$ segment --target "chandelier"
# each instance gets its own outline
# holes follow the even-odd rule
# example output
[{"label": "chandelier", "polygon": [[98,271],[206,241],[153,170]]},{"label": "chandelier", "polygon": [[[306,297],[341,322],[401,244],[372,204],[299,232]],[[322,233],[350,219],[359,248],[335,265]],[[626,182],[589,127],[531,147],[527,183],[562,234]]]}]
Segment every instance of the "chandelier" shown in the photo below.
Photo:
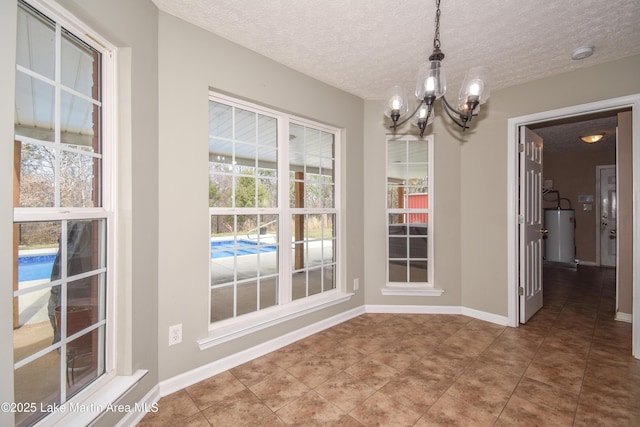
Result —
[{"label": "chandelier", "polygon": [[420,129],[420,136],[422,137],[427,126],[433,122],[435,101],[441,98],[443,109],[449,118],[464,131],[469,128],[468,123],[478,114],[481,104],[485,103],[490,95],[482,67],[472,68],[466,72],[455,107],[450,104],[445,97],[446,87],[445,71],[441,62],[445,56],[441,49],[440,34],[440,0],[436,0],[435,31],[433,42],[433,51],[429,58],[429,62],[421,67],[418,72],[415,94],[417,101],[417,106],[409,116],[400,121],[401,117],[409,111],[408,100],[404,88],[398,85],[392,87],[387,93],[387,103],[384,114],[391,119],[393,123],[390,128],[394,130],[409,121]]}]

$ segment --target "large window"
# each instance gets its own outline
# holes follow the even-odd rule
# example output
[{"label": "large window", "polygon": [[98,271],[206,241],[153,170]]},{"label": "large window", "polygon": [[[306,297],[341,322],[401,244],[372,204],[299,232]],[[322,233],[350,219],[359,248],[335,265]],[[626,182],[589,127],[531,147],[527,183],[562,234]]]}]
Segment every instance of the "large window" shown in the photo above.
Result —
[{"label": "large window", "polygon": [[387,140],[387,286],[402,287],[408,285],[415,287],[428,287],[433,285],[432,238],[433,222],[432,161],[432,137],[420,138],[410,136],[404,137],[389,136]]},{"label": "large window", "polygon": [[336,241],[337,206],[335,200],[337,130],[218,95],[212,95],[209,104],[209,183],[210,229],[210,322],[219,322],[336,289],[337,270]]},{"label": "large window", "polygon": [[105,149],[107,142],[103,136],[104,118],[103,63],[106,50],[85,37],[86,30],[78,31],[57,19],[53,12],[37,10],[25,2],[20,2],[18,10],[15,107],[14,168],[14,281],[13,286],[14,330],[13,339],[15,400],[22,411],[16,414],[16,425],[30,425],[50,413],[45,408],[62,404],[106,372],[106,306],[109,278],[108,259],[109,235],[112,225],[111,196],[105,175],[109,162]]}]

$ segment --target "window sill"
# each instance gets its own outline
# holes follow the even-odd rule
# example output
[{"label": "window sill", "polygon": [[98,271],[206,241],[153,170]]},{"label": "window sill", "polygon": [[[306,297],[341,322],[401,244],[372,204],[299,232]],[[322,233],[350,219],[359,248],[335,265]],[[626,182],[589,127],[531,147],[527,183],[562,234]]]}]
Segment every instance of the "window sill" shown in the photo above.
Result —
[{"label": "window sill", "polygon": [[141,380],[149,372],[145,370],[138,370],[131,375],[121,376],[113,375],[95,383],[84,390],[63,405],[52,409],[53,413],[34,425],[36,427],[40,427],[56,425],[89,425],[106,412],[122,412],[124,416],[129,412],[139,411],[138,407],[123,407],[117,405],[117,401]]},{"label": "window sill", "polygon": [[445,291],[441,289],[436,289],[430,286],[420,285],[399,285],[387,284],[386,287],[381,289],[381,293],[385,296],[441,296]]},{"label": "window sill", "polygon": [[269,308],[234,319],[218,322],[210,327],[208,337],[197,341],[200,349],[205,350],[227,342],[262,330],[328,307],[345,302],[350,300],[354,294],[333,290],[314,296],[294,301],[285,305]]}]

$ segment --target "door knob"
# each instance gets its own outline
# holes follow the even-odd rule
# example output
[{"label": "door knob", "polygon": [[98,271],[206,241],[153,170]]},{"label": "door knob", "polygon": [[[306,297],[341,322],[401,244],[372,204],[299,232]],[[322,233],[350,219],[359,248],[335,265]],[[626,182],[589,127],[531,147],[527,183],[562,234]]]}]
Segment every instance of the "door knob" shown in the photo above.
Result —
[{"label": "door knob", "polygon": [[549,230],[547,229],[540,229],[540,233],[544,236],[546,236],[549,232]]}]

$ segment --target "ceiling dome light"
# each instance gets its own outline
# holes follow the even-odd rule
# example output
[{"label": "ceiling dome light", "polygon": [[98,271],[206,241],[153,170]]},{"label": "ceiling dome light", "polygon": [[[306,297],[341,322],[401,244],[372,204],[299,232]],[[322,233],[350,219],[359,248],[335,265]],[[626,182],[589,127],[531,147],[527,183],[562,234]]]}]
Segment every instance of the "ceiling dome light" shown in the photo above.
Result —
[{"label": "ceiling dome light", "polygon": [[580,139],[584,142],[588,144],[594,144],[598,142],[603,138],[605,134],[603,133],[601,134],[597,134],[585,136],[581,136]]},{"label": "ceiling dome light", "polygon": [[574,60],[580,60],[585,59],[593,55],[594,51],[594,47],[592,46],[588,46],[584,47],[580,47],[576,49],[572,52],[571,57]]}]

